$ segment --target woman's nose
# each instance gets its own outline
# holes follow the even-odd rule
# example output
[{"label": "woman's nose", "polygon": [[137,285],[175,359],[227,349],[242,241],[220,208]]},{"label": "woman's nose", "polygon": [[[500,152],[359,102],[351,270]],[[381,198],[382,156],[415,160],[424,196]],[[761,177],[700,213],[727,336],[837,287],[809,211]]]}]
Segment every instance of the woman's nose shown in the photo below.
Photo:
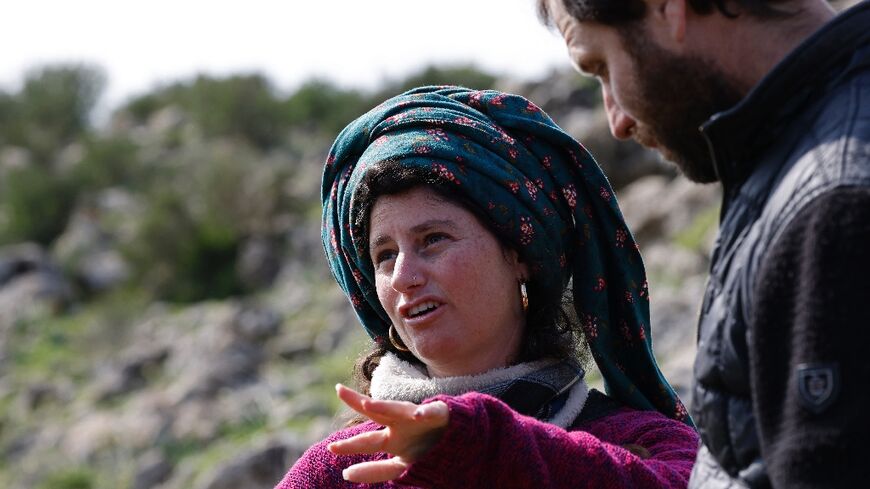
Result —
[{"label": "woman's nose", "polygon": [[422,285],[425,281],[425,275],[422,270],[418,261],[413,255],[405,253],[399,253],[396,258],[391,279],[391,285],[397,292],[405,292],[415,287]]},{"label": "woman's nose", "polygon": [[636,121],[623,110],[615,100],[608,87],[602,86],[602,90],[605,108],[607,113],[609,126],[613,137],[620,140],[631,138],[635,131]]}]

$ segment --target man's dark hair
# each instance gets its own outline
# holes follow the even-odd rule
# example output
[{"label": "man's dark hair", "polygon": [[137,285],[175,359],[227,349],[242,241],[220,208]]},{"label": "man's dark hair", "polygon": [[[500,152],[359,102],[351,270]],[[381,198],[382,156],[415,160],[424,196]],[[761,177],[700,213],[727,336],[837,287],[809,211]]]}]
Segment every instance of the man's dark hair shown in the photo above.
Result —
[{"label": "man's dark hair", "polygon": [[[483,226],[492,233],[505,251],[510,249],[519,250],[519,243],[514,243],[493,225],[481,208],[452,184],[425,168],[409,167],[388,159],[378,163],[368,170],[354,193],[354,214],[351,218],[356,226],[367,234],[369,227],[370,213],[378,197],[386,195],[396,195],[421,187],[432,190],[439,198],[459,206],[473,214]],[[574,358],[584,365],[588,358],[588,347],[579,321],[573,311],[573,303],[564,296],[547,297],[540,293],[534,274],[528,281],[529,307],[525,334],[517,361],[524,362],[547,358]],[[411,363],[420,363],[411,353],[399,351],[388,342],[374,344],[373,349],[358,360],[354,370],[354,378],[360,390],[368,395],[372,373],[383,355],[390,352]]]},{"label": "man's dark hair", "polygon": [[[562,1],[568,13],[579,21],[590,21],[613,26],[618,26],[632,23],[643,19],[646,13],[646,3],[642,0],[556,0]],[[779,18],[791,16],[789,12],[774,4],[783,3],[789,0],[732,0],[741,11],[758,18]],[[712,13],[716,10],[727,17],[736,18],[740,13],[729,9],[726,0],[688,0],[689,5],[696,13],[704,15]],[[537,9],[540,20],[547,26],[553,26],[552,15],[549,8],[549,0],[537,0]]]}]

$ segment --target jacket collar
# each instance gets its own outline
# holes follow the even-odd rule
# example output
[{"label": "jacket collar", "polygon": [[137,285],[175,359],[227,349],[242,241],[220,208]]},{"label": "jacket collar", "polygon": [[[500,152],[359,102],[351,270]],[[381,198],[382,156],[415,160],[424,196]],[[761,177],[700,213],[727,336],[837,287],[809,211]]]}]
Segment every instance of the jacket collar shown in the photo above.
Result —
[{"label": "jacket collar", "polygon": [[437,378],[430,377],[419,367],[401,359],[391,353],[387,353],[373,372],[370,389],[372,397],[378,399],[402,400],[417,403],[438,395],[459,395],[474,391],[497,397],[519,413],[539,419],[564,428],[570,426],[582,411],[588,396],[588,388],[584,380],[584,369],[574,361],[549,359],[514,365],[475,375]]},{"label": "jacket collar", "polygon": [[715,114],[700,128],[708,142],[719,179],[727,189],[740,184],[754,171],[757,161],[753,156],[775,140],[797,113],[805,109],[808,104],[816,101],[824,88],[860,68],[870,67],[870,6],[870,2],[864,1],[840,14],[808,38],[778,64],[750,92],[739,104],[728,110]]}]

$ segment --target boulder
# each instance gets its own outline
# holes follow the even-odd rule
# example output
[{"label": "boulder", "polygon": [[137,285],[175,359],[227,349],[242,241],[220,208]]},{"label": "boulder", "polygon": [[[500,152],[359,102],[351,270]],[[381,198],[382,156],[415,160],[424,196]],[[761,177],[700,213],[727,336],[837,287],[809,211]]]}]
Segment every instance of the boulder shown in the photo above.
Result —
[{"label": "boulder", "polygon": [[113,188],[101,191],[95,198],[80,203],[73,213],[63,234],[56,239],[51,251],[52,257],[74,276],[88,291],[101,292],[114,288],[126,282],[131,273],[129,266],[119,250],[121,241],[129,240],[131,224],[135,222],[139,207],[135,200],[124,190]]},{"label": "boulder", "polygon": [[152,489],[169,480],[173,473],[174,469],[174,464],[157,451],[150,451],[140,458],[137,464],[137,468],[132,483],[132,489]]},{"label": "boulder", "polygon": [[[75,297],[74,288],[57,265],[53,263],[40,246],[30,243],[0,247],[0,350],[5,343],[8,330],[13,325],[22,321],[33,320],[48,314],[56,314],[68,308],[73,302]],[[5,355],[0,351],[0,358]]]},{"label": "boulder", "polygon": [[161,367],[169,355],[169,348],[164,345],[139,345],[135,344],[121,355],[120,363],[104,370],[97,382],[95,396],[98,402],[104,402],[144,387],[148,379],[148,373]]},{"label": "boulder", "polygon": [[236,265],[236,272],[241,282],[250,290],[260,289],[271,285],[280,270],[283,250],[276,241],[265,236],[253,236],[242,243]]},{"label": "boulder", "polygon": [[271,489],[278,483],[292,464],[303,452],[306,446],[284,442],[271,444],[265,447],[241,455],[224,466],[216,470],[214,474],[206,478],[206,482],[199,486],[200,489],[235,489],[239,488],[254,489]]},{"label": "boulder", "polygon": [[0,150],[0,177],[3,177],[10,170],[27,167],[32,164],[32,155],[29,149],[16,146],[3,146]]}]

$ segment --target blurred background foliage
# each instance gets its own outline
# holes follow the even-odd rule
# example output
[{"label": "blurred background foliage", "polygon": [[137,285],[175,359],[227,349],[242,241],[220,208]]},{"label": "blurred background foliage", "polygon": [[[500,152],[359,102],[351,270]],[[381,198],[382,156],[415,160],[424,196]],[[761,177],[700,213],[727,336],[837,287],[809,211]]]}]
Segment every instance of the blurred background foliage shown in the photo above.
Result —
[{"label": "blurred background foliage", "polygon": [[[72,64],[38,67],[25,74],[19,88],[0,92],[0,487],[50,489],[272,487],[297,452],[328,431],[338,405],[331,386],[349,378],[353,360],[368,342],[331,278],[322,256],[319,234],[321,167],[333,138],[347,123],[387,98],[418,85],[449,83],[491,88],[497,77],[470,66],[432,67],[368,91],[344,88],[324,79],[313,79],[288,92],[277,89],[264,74],[204,75],[169,83],[133,97],[106,114],[97,114],[107,79],[99,66]],[[264,437],[286,440],[266,454],[282,454],[265,473],[258,454],[250,455],[259,483],[226,473],[245,466],[247,454]]]},{"label": "blurred background foliage", "polygon": [[79,203],[86,202],[108,188],[122,188],[143,205],[140,222],[123,249],[135,272],[130,275],[131,283],[142,286],[160,300],[187,302],[240,294],[250,290],[235,273],[236,259],[244,241],[250,237],[281,234],[274,221],[316,205],[316,189],[310,188],[298,196],[286,191],[303,158],[324,155],[332,138],[354,118],[390,96],[419,85],[452,83],[484,88],[492,86],[496,77],[469,66],[429,68],[371,93],[339,87],[326,80],[311,80],[289,94],[280,94],[264,75],[200,76],[161,87],[132,99],[113,113],[109,131],[98,130],[89,122],[106,82],[100,68],[86,65],[42,67],[27,74],[19,92],[0,94],[0,145],[15,156],[0,169],[0,244],[32,241],[48,247],[63,233]]}]

